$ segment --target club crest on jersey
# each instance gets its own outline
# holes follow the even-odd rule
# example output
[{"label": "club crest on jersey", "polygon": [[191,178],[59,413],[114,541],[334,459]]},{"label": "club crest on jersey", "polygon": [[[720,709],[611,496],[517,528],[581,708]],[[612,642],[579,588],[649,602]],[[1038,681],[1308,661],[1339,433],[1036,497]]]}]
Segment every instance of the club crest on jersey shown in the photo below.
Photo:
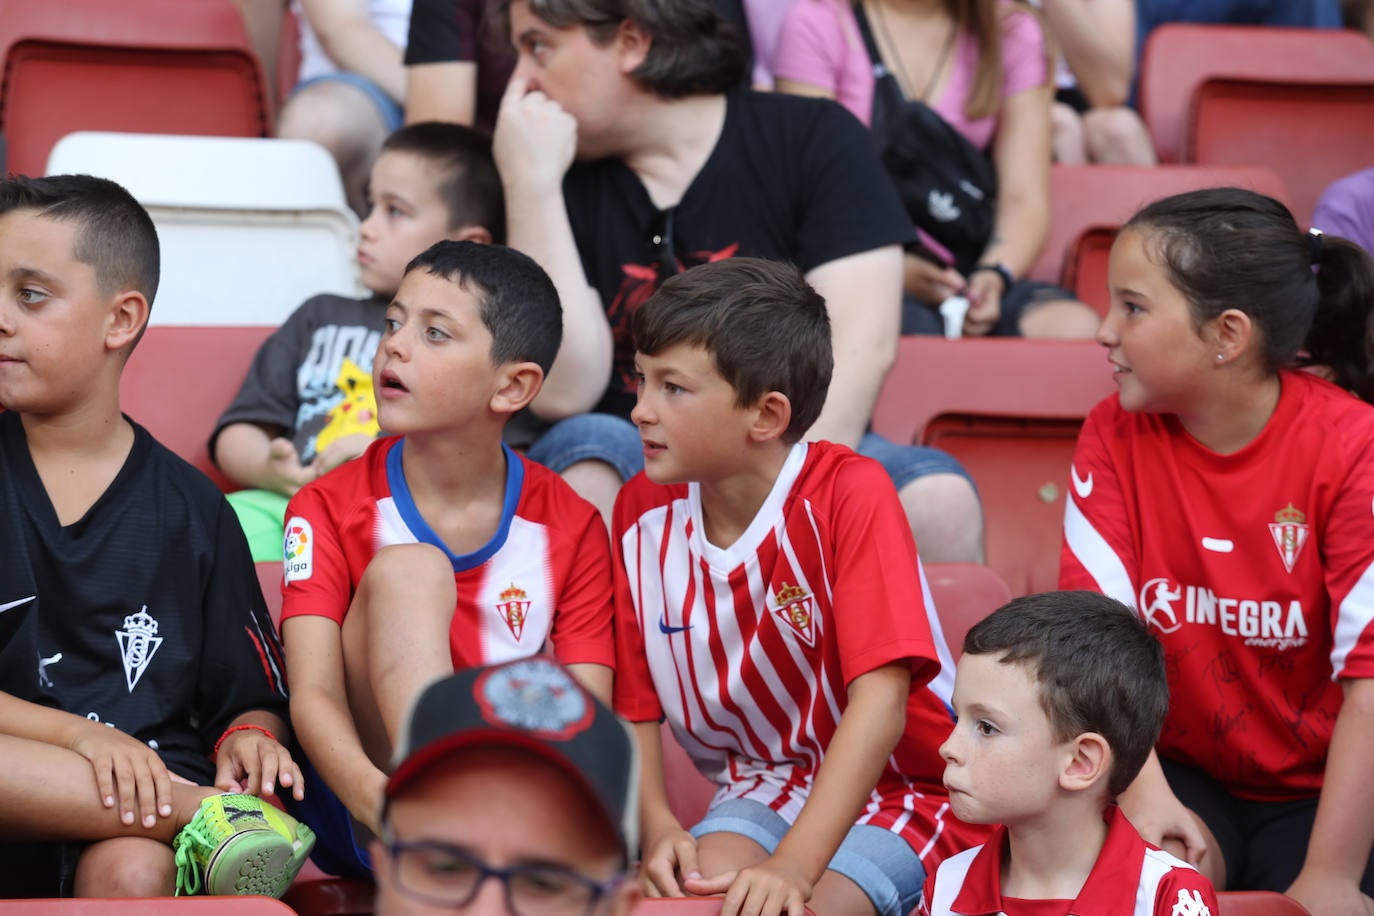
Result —
[{"label": "club crest on jersey", "polygon": [[123,629],[114,631],[120,646],[121,656],[128,689],[131,694],[164,639],[157,635],[159,624],[148,612],[145,604],[138,613],[125,617]]},{"label": "club crest on jersey", "polygon": [[528,611],[531,603],[526,592],[513,583],[509,587],[500,593],[496,608],[498,614],[506,624],[516,641],[520,640],[528,615]]},{"label": "club crest on jersey", "polygon": [[776,607],[773,612],[776,617],[786,625],[788,629],[809,646],[815,647],[815,604],[813,596],[797,585],[790,585],[784,581],[775,597]]},{"label": "club crest on jersey", "polygon": [[1267,525],[1270,531],[1287,572],[1291,574],[1295,564],[1309,536],[1310,527],[1306,522],[1305,512],[1295,509],[1291,502],[1287,506],[1276,513],[1274,522]]},{"label": "club crest on jersey", "polygon": [[284,568],[284,582],[308,580],[313,573],[313,530],[310,523],[304,518],[297,516],[290,519],[286,522],[283,546]]}]

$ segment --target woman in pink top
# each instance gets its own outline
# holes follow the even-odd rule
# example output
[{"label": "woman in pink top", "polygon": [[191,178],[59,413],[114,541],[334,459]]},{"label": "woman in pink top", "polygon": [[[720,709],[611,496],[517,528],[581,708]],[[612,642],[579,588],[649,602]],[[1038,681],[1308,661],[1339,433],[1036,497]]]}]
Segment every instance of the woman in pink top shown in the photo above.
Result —
[{"label": "woman in pink top", "polygon": [[[887,71],[895,74],[906,98],[923,100],[977,147],[989,152],[997,172],[998,192],[994,231],[976,266],[967,276],[912,253],[906,257],[906,291],[931,307],[960,292],[971,301],[963,332],[1034,337],[1092,337],[1096,331],[1099,316],[1063,289],[1019,280],[1031,266],[1044,244],[1049,222],[1050,110],[1053,94],[1043,33],[1033,10],[1007,0],[861,0]],[[774,65],[779,90],[837,99],[865,123],[870,123],[875,87],[874,68],[862,40],[852,6],[845,0],[796,0],[784,22]]]}]

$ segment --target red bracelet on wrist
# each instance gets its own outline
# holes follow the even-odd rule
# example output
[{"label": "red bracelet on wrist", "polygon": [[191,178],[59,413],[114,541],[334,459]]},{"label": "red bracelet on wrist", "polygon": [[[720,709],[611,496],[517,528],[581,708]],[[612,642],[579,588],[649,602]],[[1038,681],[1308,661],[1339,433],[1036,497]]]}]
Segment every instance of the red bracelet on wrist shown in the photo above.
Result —
[{"label": "red bracelet on wrist", "polygon": [[274,742],[278,739],[266,728],[262,726],[254,724],[241,724],[229,727],[219,738],[214,745],[212,752],[212,759],[216,758],[219,751],[223,743],[228,737],[232,733],[245,730],[256,730],[261,732]]}]

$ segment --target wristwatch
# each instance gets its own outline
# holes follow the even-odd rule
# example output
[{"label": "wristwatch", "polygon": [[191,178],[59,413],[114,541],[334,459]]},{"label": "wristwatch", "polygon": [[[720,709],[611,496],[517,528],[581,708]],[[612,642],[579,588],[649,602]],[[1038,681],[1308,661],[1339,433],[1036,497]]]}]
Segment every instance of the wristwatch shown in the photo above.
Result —
[{"label": "wristwatch", "polygon": [[1011,270],[1004,262],[1000,261],[996,262],[981,264],[977,265],[970,273],[974,273],[982,271],[988,271],[995,272],[1001,279],[1003,283],[1003,295],[1007,292],[1015,282],[1014,276]]}]

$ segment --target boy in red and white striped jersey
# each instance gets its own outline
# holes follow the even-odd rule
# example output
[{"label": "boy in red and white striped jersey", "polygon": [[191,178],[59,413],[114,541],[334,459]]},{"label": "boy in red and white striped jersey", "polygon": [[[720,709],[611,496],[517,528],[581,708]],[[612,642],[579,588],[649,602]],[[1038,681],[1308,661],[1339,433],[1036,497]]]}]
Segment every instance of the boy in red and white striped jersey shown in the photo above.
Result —
[{"label": "boy in red and white striped jersey", "polygon": [[[617,711],[635,724],[642,751],[643,883],[650,896],[725,893],[724,914],[800,915],[807,900],[816,912],[905,915],[915,906],[925,870],[984,835],[949,816],[936,747],[951,725],[948,706],[952,667],[897,493],[878,464],[834,443],[801,441],[826,400],[833,358],[825,303],[792,266],[740,258],[699,266],[669,280],[635,315],[637,393],[633,417],[643,441],[646,471],[624,485],[612,523],[616,578]],[[721,786],[704,820],[686,831],[667,807],[658,723],[664,716],[701,772]]]},{"label": "boy in red and white striped jersey", "polygon": [[999,609],[969,630],[957,670],[952,704],[959,721],[940,750],[947,764],[944,776],[953,812],[973,823],[1001,824],[983,845],[946,859],[925,882],[920,916],[993,913],[1016,916],[1074,913],[1108,913],[1135,916],[1210,916],[1218,911],[1212,884],[1187,863],[1146,843],[1113,801],[1138,774],[1161,730],[1169,699],[1162,646],[1127,606],[1094,592],[1067,591],[1021,597]]}]

